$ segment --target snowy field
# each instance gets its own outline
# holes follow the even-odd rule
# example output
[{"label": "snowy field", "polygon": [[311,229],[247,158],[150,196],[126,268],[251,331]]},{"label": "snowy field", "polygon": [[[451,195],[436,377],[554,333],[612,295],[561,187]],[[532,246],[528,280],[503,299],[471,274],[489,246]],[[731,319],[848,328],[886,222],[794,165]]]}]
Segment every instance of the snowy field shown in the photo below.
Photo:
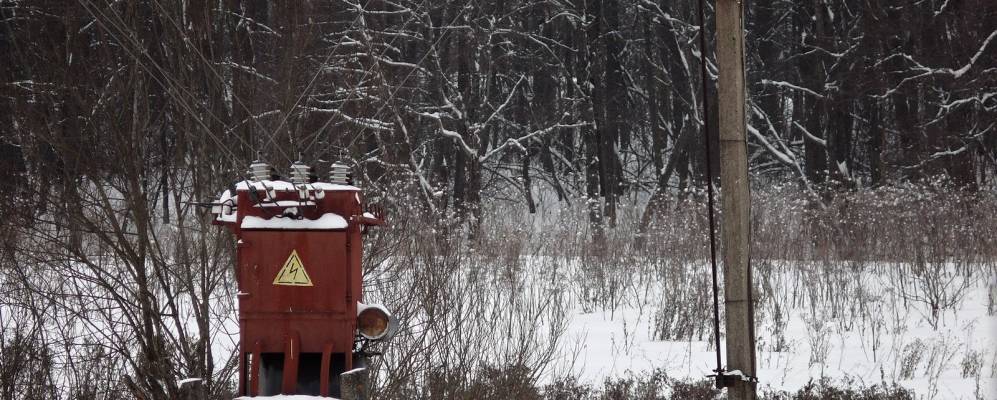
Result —
[{"label": "snowy field", "polygon": [[[798,305],[787,311],[788,316],[779,327],[765,311],[758,313],[758,364],[761,389],[795,391],[810,381],[824,377],[840,380],[847,378],[864,385],[895,381],[925,399],[997,399],[997,382],[994,357],[997,344],[997,317],[987,313],[988,287],[980,281],[967,287],[956,304],[938,315],[934,323],[929,305],[908,299],[909,309],[903,309],[904,296],[893,288],[886,276],[869,273],[862,275],[868,285],[861,294],[841,292],[840,297],[867,296],[865,304],[848,305],[846,312],[835,316],[829,308],[807,304],[810,300],[792,301]],[[665,369],[670,376],[698,379],[710,374],[716,363],[712,340],[656,340],[654,336],[654,296],[637,299],[638,304],[622,306],[615,310],[575,311],[567,331],[567,348],[577,348],[575,370],[585,382],[597,383],[607,377],[618,376],[626,372],[647,372],[658,368]],[[787,262],[780,272],[782,295],[791,296],[793,277]]]},{"label": "snowy field", "polygon": [[[392,247],[390,255],[369,260],[365,289],[368,301],[386,304],[407,325],[386,351],[378,371],[382,385],[427,387],[427,381],[396,381],[412,371],[435,371],[473,381],[484,367],[522,365],[541,386],[571,377],[598,390],[607,379],[647,376],[659,370],[676,379],[703,380],[715,367],[710,267],[702,210],[677,214],[642,248],[634,241],[635,208],[609,235],[602,254],[593,248],[584,217],[576,210],[543,210],[535,217],[493,216],[484,233],[488,244],[471,251],[465,242],[433,242],[417,227],[398,227],[399,242],[371,242],[371,248]],[[828,378],[837,386],[855,388],[896,383],[913,391],[918,399],[997,399],[997,265],[990,258],[989,227],[914,204],[900,203],[906,212],[884,220],[881,208],[854,210],[851,215],[829,217],[854,236],[833,238],[838,254],[822,255],[807,237],[821,232],[804,232],[803,206],[768,200],[756,206],[753,257],[758,374],[761,390],[795,392],[810,382]],[[911,235],[922,231],[933,236],[912,240]],[[875,256],[903,261],[876,261]]]},{"label": "snowy field", "polygon": [[[930,279],[926,273],[917,276],[897,265],[846,266],[833,271],[799,262],[756,263],[758,360],[761,391],[796,391],[812,380],[828,378],[835,382],[863,386],[895,382],[914,391],[918,399],[997,399],[997,351],[997,317],[993,312],[993,277],[974,267],[947,265]],[[569,375],[577,377],[579,382],[597,386],[606,379],[646,374],[660,368],[673,378],[698,380],[711,373],[715,362],[709,297],[689,302],[699,294],[708,295],[707,265],[686,268],[674,279],[644,279],[623,269],[616,275],[637,277],[611,298],[585,289],[586,272],[577,263],[552,269],[550,258],[525,263],[518,273],[525,293],[533,294],[536,305],[545,294],[556,293],[566,319],[554,321],[560,333],[556,353],[540,378],[541,384]],[[697,306],[689,320],[682,316],[679,301]],[[412,338],[402,338],[399,351],[388,351],[388,357],[400,356]],[[931,298],[940,299],[945,306],[932,313]],[[507,320],[492,321],[502,337]],[[482,351],[501,352],[502,340]],[[409,328],[415,333],[422,324],[409,322]],[[287,400],[308,398],[301,396],[275,396]],[[688,335],[662,339],[668,335]]]},{"label": "snowy field", "polygon": [[[997,399],[997,318],[994,314],[995,280],[988,266],[949,263],[921,266],[869,263],[766,262],[755,260],[755,269],[758,366],[761,391],[797,391],[809,382],[827,378],[842,386],[853,387],[895,382],[913,391],[919,399]],[[508,360],[505,338],[521,338],[531,319],[547,326],[537,335],[539,347],[557,344],[552,359],[542,365],[541,385],[570,375],[597,388],[605,379],[648,374],[657,369],[676,379],[702,380],[715,367],[708,265],[674,263],[662,260],[634,259],[625,267],[590,265],[580,261],[565,262],[563,258],[537,257],[523,261],[519,267],[491,270],[491,279],[469,271],[456,280],[488,281],[486,285],[464,282],[453,290],[496,291],[496,296],[464,296],[458,300],[471,305],[491,302],[514,305],[509,312],[491,315],[492,332],[476,339],[490,344],[479,349],[482,360]],[[555,312],[537,312],[536,305],[553,303]],[[418,332],[424,321],[417,317],[412,331]],[[510,316],[521,309],[533,317]],[[500,294],[508,287],[522,296]],[[415,346],[402,337],[399,347]],[[399,353],[388,351],[388,358]]]}]

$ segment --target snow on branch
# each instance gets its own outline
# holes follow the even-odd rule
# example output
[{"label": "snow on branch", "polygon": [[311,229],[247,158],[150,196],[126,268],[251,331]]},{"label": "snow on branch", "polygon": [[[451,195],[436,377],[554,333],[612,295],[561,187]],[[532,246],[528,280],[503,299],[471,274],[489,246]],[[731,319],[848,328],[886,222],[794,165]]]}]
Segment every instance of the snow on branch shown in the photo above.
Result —
[{"label": "snow on branch", "polygon": [[773,146],[758,129],[749,124],[746,127],[749,132],[777,159],[784,164],[791,166],[795,164],[791,157],[785,153],[782,152]]},{"label": "snow on branch", "polygon": [[934,72],[937,74],[947,74],[951,75],[955,78],[960,78],[968,72],[984,53],[988,46],[997,36],[997,30],[994,30],[985,40],[977,52],[971,58],[967,64],[958,69],[945,68],[939,69]]},{"label": "snow on branch", "polygon": [[240,122],[240,124],[246,124],[253,120],[256,120],[280,114],[280,110],[276,109],[266,111],[255,115],[251,115]]},{"label": "snow on branch", "polygon": [[475,126],[474,134],[478,134],[506,108],[511,102],[516,93],[519,86],[523,81],[525,79],[523,75],[521,75],[518,81],[514,85],[510,91],[505,101],[498,107],[494,111],[483,123]]},{"label": "snow on branch", "polygon": [[523,142],[527,141],[536,136],[541,136],[561,128],[574,128],[587,125],[587,123],[566,124],[556,124],[542,129],[536,130],[518,138],[508,138],[505,143],[489,151],[479,158],[479,162],[483,162],[494,155],[511,147],[514,147],[522,151],[526,151]]},{"label": "snow on branch", "polygon": [[446,128],[443,122],[443,118],[438,111],[430,113],[426,112],[416,112],[417,115],[435,120],[438,124],[440,133],[445,137],[455,140],[461,147],[464,152],[469,156],[475,156],[476,152],[473,148],[470,147],[459,132],[453,131]]},{"label": "snow on branch", "polygon": [[353,117],[345,113],[338,109],[325,109],[308,106],[298,106],[302,111],[309,112],[330,114],[329,113],[339,116],[348,122],[361,127],[365,129],[369,129],[379,131],[392,131],[394,127],[392,123],[370,118],[357,117]]},{"label": "snow on branch", "polygon": [[992,107],[987,107],[987,102],[992,98],[997,97],[997,93],[983,93],[983,94],[976,96],[954,100],[943,103],[938,106],[947,112],[953,108],[961,106],[965,104],[978,104],[983,110],[990,111]]},{"label": "snow on branch", "polygon": [[229,61],[228,61],[218,63],[218,65],[225,66],[241,71],[258,78],[275,84],[278,83],[276,80],[260,72],[255,68]]},{"label": "snow on branch", "polygon": [[940,6],[939,10],[938,10],[933,13],[933,17],[937,17],[943,13],[949,4],[950,0],[944,0],[943,4]]},{"label": "snow on branch", "polygon": [[260,22],[241,14],[230,11],[224,11],[228,14],[237,18],[239,21],[236,27],[240,27],[244,25],[247,29],[251,29],[250,26],[254,26],[262,28],[266,33],[271,34],[279,38],[282,37],[277,31],[270,27]]},{"label": "snow on branch", "polygon": [[916,164],[900,167],[907,170],[914,170],[919,169],[931,162],[947,157],[957,156],[975,148],[977,146],[982,144],[981,140],[986,134],[991,133],[997,122],[991,124],[986,128],[968,136],[962,139],[964,145],[956,149],[948,149],[934,152],[922,161]]},{"label": "snow on branch", "polygon": [[811,89],[796,85],[788,82],[782,81],[775,81],[764,79],[760,82],[764,85],[771,86],[783,87],[803,92],[819,98],[824,98],[825,96]]},{"label": "snow on branch", "polygon": [[[816,196],[816,192],[813,188],[804,170],[801,162],[792,150],[778,134],[770,119],[758,105],[752,102],[751,107],[752,112],[766,123],[769,131],[782,149],[781,151],[773,145],[758,129],[749,124],[746,127],[748,131],[761,142],[764,148],[775,157],[777,161],[791,168],[805,188],[805,190],[813,196]],[[813,140],[820,140],[814,137]]]},{"label": "snow on branch", "polygon": [[887,97],[893,94],[907,83],[913,81],[928,77],[937,76],[949,76],[955,79],[961,78],[967,74],[982,56],[986,51],[990,44],[997,39],[997,30],[994,30],[983,42],[980,47],[967,63],[958,69],[948,68],[934,68],[925,66],[913,59],[910,55],[904,54],[895,54],[877,63],[877,65],[890,59],[896,57],[901,57],[914,64],[913,70],[920,72],[913,76],[907,77],[902,80],[894,87],[878,97],[883,98]]},{"label": "snow on branch", "polygon": [[822,139],[818,137],[813,134],[797,121],[794,121],[793,124],[796,128],[802,132],[807,139],[812,141],[824,147],[828,146],[827,145],[826,140]]}]

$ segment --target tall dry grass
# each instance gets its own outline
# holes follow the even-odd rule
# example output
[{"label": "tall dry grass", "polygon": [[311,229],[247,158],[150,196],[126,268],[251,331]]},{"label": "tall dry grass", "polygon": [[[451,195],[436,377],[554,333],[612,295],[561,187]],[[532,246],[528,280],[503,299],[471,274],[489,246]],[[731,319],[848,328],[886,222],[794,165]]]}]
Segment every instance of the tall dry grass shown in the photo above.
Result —
[{"label": "tall dry grass", "polygon": [[[613,311],[622,307],[639,308],[653,319],[654,340],[692,340],[713,342],[707,216],[703,197],[695,194],[674,200],[638,245],[636,234],[642,208],[637,199],[621,206],[615,226],[606,230],[604,245],[594,245],[585,207],[581,204],[546,204],[537,215],[528,214],[516,204],[489,202],[480,233],[471,241],[462,225],[452,220],[434,221],[408,209],[395,211],[390,229],[368,235],[367,286],[369,299],[384,302],[406,322],[399,335],[382,349],[387,356],[375,364],[379,398],[489,398],[482,379],[504,382],[503,386],[531,388],[521,398],[544,395],[543,383],[571,378],[574,368],[570,342],[562,337],[572,312]],[[910,187],[838,194],[826,207],[817,206],[792,188],[757,190],[753,193],[752,261],[755,271],[756,314],[762,351],[809,351],[814,364],[826,363],[828,342],[834,336],[853,333],[862,336],[862,346],[877,359],[905,344],[887,341],[903,330],[911,314],[939,327],[974,285],[997,286],[997,197],[992,193],[967,194],[940,187]],[[785,333],[792,313],[807,314],[809,343],[789,343]],[[596,393],[606,393],[609,387],[589,388]]]}]

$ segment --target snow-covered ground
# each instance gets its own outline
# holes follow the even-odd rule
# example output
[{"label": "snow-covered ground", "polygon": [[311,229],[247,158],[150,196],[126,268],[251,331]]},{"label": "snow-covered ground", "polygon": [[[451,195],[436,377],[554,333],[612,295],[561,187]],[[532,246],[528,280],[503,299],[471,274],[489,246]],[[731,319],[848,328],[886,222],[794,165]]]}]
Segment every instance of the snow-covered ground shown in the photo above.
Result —
[{"label": "snow-covered ground", "polygon": [[[941,264],[917,272],[908,266],[883,263],[832,263],[756,261],[756,327],[760,389],[795,392],[812,380],[829,379],[849,385],[899,384],[914,391],[918,399],[997,399],[997,315],[993,315],[997,284],[987,266]],[[608,378],[639,375],[659,369],[676,379],[702,379],[715,368],[708,266],[703,263],[663,263],[659,260],[637,260],[626,266],[581,266],[579,260],[529,256],[515,273],[521,295],[535,303],[543,303],[541,297],[558,292],[557,301],[568,317],[559,341],[556,359],[546,365],[541,384],[568,375],[597,387]],[[499,283],[491,282],[478,286],[463,284],[457,292],[474,293],[468,304],[484,301],[510,301]],[[477,352],[499,351],[503,344],[480,343]],[[472,340],[487,342],[494,338],[487,333]],[[278,396],[273,399],[306,399],[300,396]],[[425,323],[409,321],[416,332]],[[522,322],[508,312],[504,318]],[[932,303],[940,305],[932,314]],[[390,358],[397,348],[386,352]],[[606,291],[607,286],[622,289]],[[496,320],[494,326],[506,326]]]},{"label": "snow-covered ground", "polygon": [[[761,303],[756,311],[760,389],[796,391],[809,381],[825,377],[838,380],[849,378],[860,384],[871,385],[883,382],[897,382],[925,399],[997,399],[997,316],[988,314],[988,293],[994,286],[985,276],[962,285],[954,273],[949,292],[964,287],[955,305],[940,312],[933,328],[930,308],[912,288],[906,295],[896,288],[890,274],[872,271],[855,274],[856,282],[848,282],[846,287],[859,288],[860,279],[867,286],[859,291],[835,293],[830,297],[844,297],[836,317],[828,304],[841,299],[825,299],[815,303],[805,295],[794,298],[790,291],[807,291],[806,285],[789,262],[773,268],[772,281],[780,281],[776,289],[788,318],[775,325],[770,306]],[[638,298],[637,303],[625,304],[613,310],[587,311],[576,309],[566,334],[567,361],[573,360],[574,369],[583,382],[598,383],[608,377],[621,376],[626,373],[663,369],[672,377],[703,378],[715,368],[715,353],[709,337],[681,340],[655,340],[653,333],[655,296]]]}]

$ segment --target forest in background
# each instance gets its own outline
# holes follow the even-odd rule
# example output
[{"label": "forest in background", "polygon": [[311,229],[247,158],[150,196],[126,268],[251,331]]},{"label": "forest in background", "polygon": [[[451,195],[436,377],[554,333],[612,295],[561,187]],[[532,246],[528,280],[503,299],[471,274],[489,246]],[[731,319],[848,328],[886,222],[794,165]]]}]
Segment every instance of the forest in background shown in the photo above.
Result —
[{"label": "forest in background", "polygon": [[[323,168],[319,160],[350,162],[366,190],[388,193],[393,187],[436,216],[477,214],[482,199],[511,196],[534,210],[538,190],[551,190],[563,201],[587,201],[594,225],[613,220],[621,197],[639,193],[658,198],[703,185],[705,177],[698,15],[695,1],[304,1],[146,1],[119,3],[85,0],[77,1],[6,1],[2,3],[0,135],[6,179],[35,201],[76,180],[138,174],[142,193],[157,199],[180,189],[201,200],[240,177],[258,153],[280,169],[299,158]],[[985,0],[907,2],[814,0],[747,3],[750,166],[759,181],[791,182],[824,201],[838,191],[941,178],[969,191],[992,187],[997,155],[997,5]],[[712,93],[717,68],[708,43],[707,86]],[[177,170],[199,179],[192,187],[177,188]],[[713,8],[706,2],[707,32]],[[135,155],[134,166],[121,161]]]},{"label": "forest in background", "polygon": [[[674,231],[652,240],[653,255],[676,243],[691,246],[687,253],[702,258],[703,226],[683,235],[693,216],[702,220],[701,195],[706,182],[703,99],[714,102],[716,72],[711,34],[707,34],[707,80],[703,86],[697,2],[687,0],[411,1],[208,1],[0,0],[0,181],[6,182],[7,200],[0,205],[1,356],[23,358],[22,368],[0,368],[0,396],[103,398],[179,398],[178,378],[203,377],[197,398],[225,398],[236,360],[210,351],[232,310],[232,242],[193,202],[208,200],[245,175],[249,162],[260,157],[284,173],[293,160],[303,159],[324,175],[330,161],[345,161],[371,201],[385,204],[396,228],[395,244],[374,251],[374,261],[397,256],[399,237],[439,228],[438,235],[462,247],[465,238],[513,237],[523,229],[487,225],[514,210],[532,212],[555,204],[578,211],[581,232],[620,251],[651,227]],[[833,253],[838,258],[922,259],[923,238],[939,238],[930,257],[962,256],[977,261],[993,256],[989,228],[997,167],[997,6],[990,0],[863,1],[813,0],[746,3],[749,163],[758,198],[803,216],[830,210],[815,223],[755,233],[779,239],[755,249],[765,256],[791,258]],[[433,243],[441,249],[407,251],[450,254],[455,248]],[[885,209],[890,213],[872,231],[867,225]],[[706,31],[712,32],[712,4],[706,1]],[[779,224],[784,216],[769,210],[766,223]],[[825,240],[837,248],[809,250]],[[953,224],[937,230],[924,222]]]}]

